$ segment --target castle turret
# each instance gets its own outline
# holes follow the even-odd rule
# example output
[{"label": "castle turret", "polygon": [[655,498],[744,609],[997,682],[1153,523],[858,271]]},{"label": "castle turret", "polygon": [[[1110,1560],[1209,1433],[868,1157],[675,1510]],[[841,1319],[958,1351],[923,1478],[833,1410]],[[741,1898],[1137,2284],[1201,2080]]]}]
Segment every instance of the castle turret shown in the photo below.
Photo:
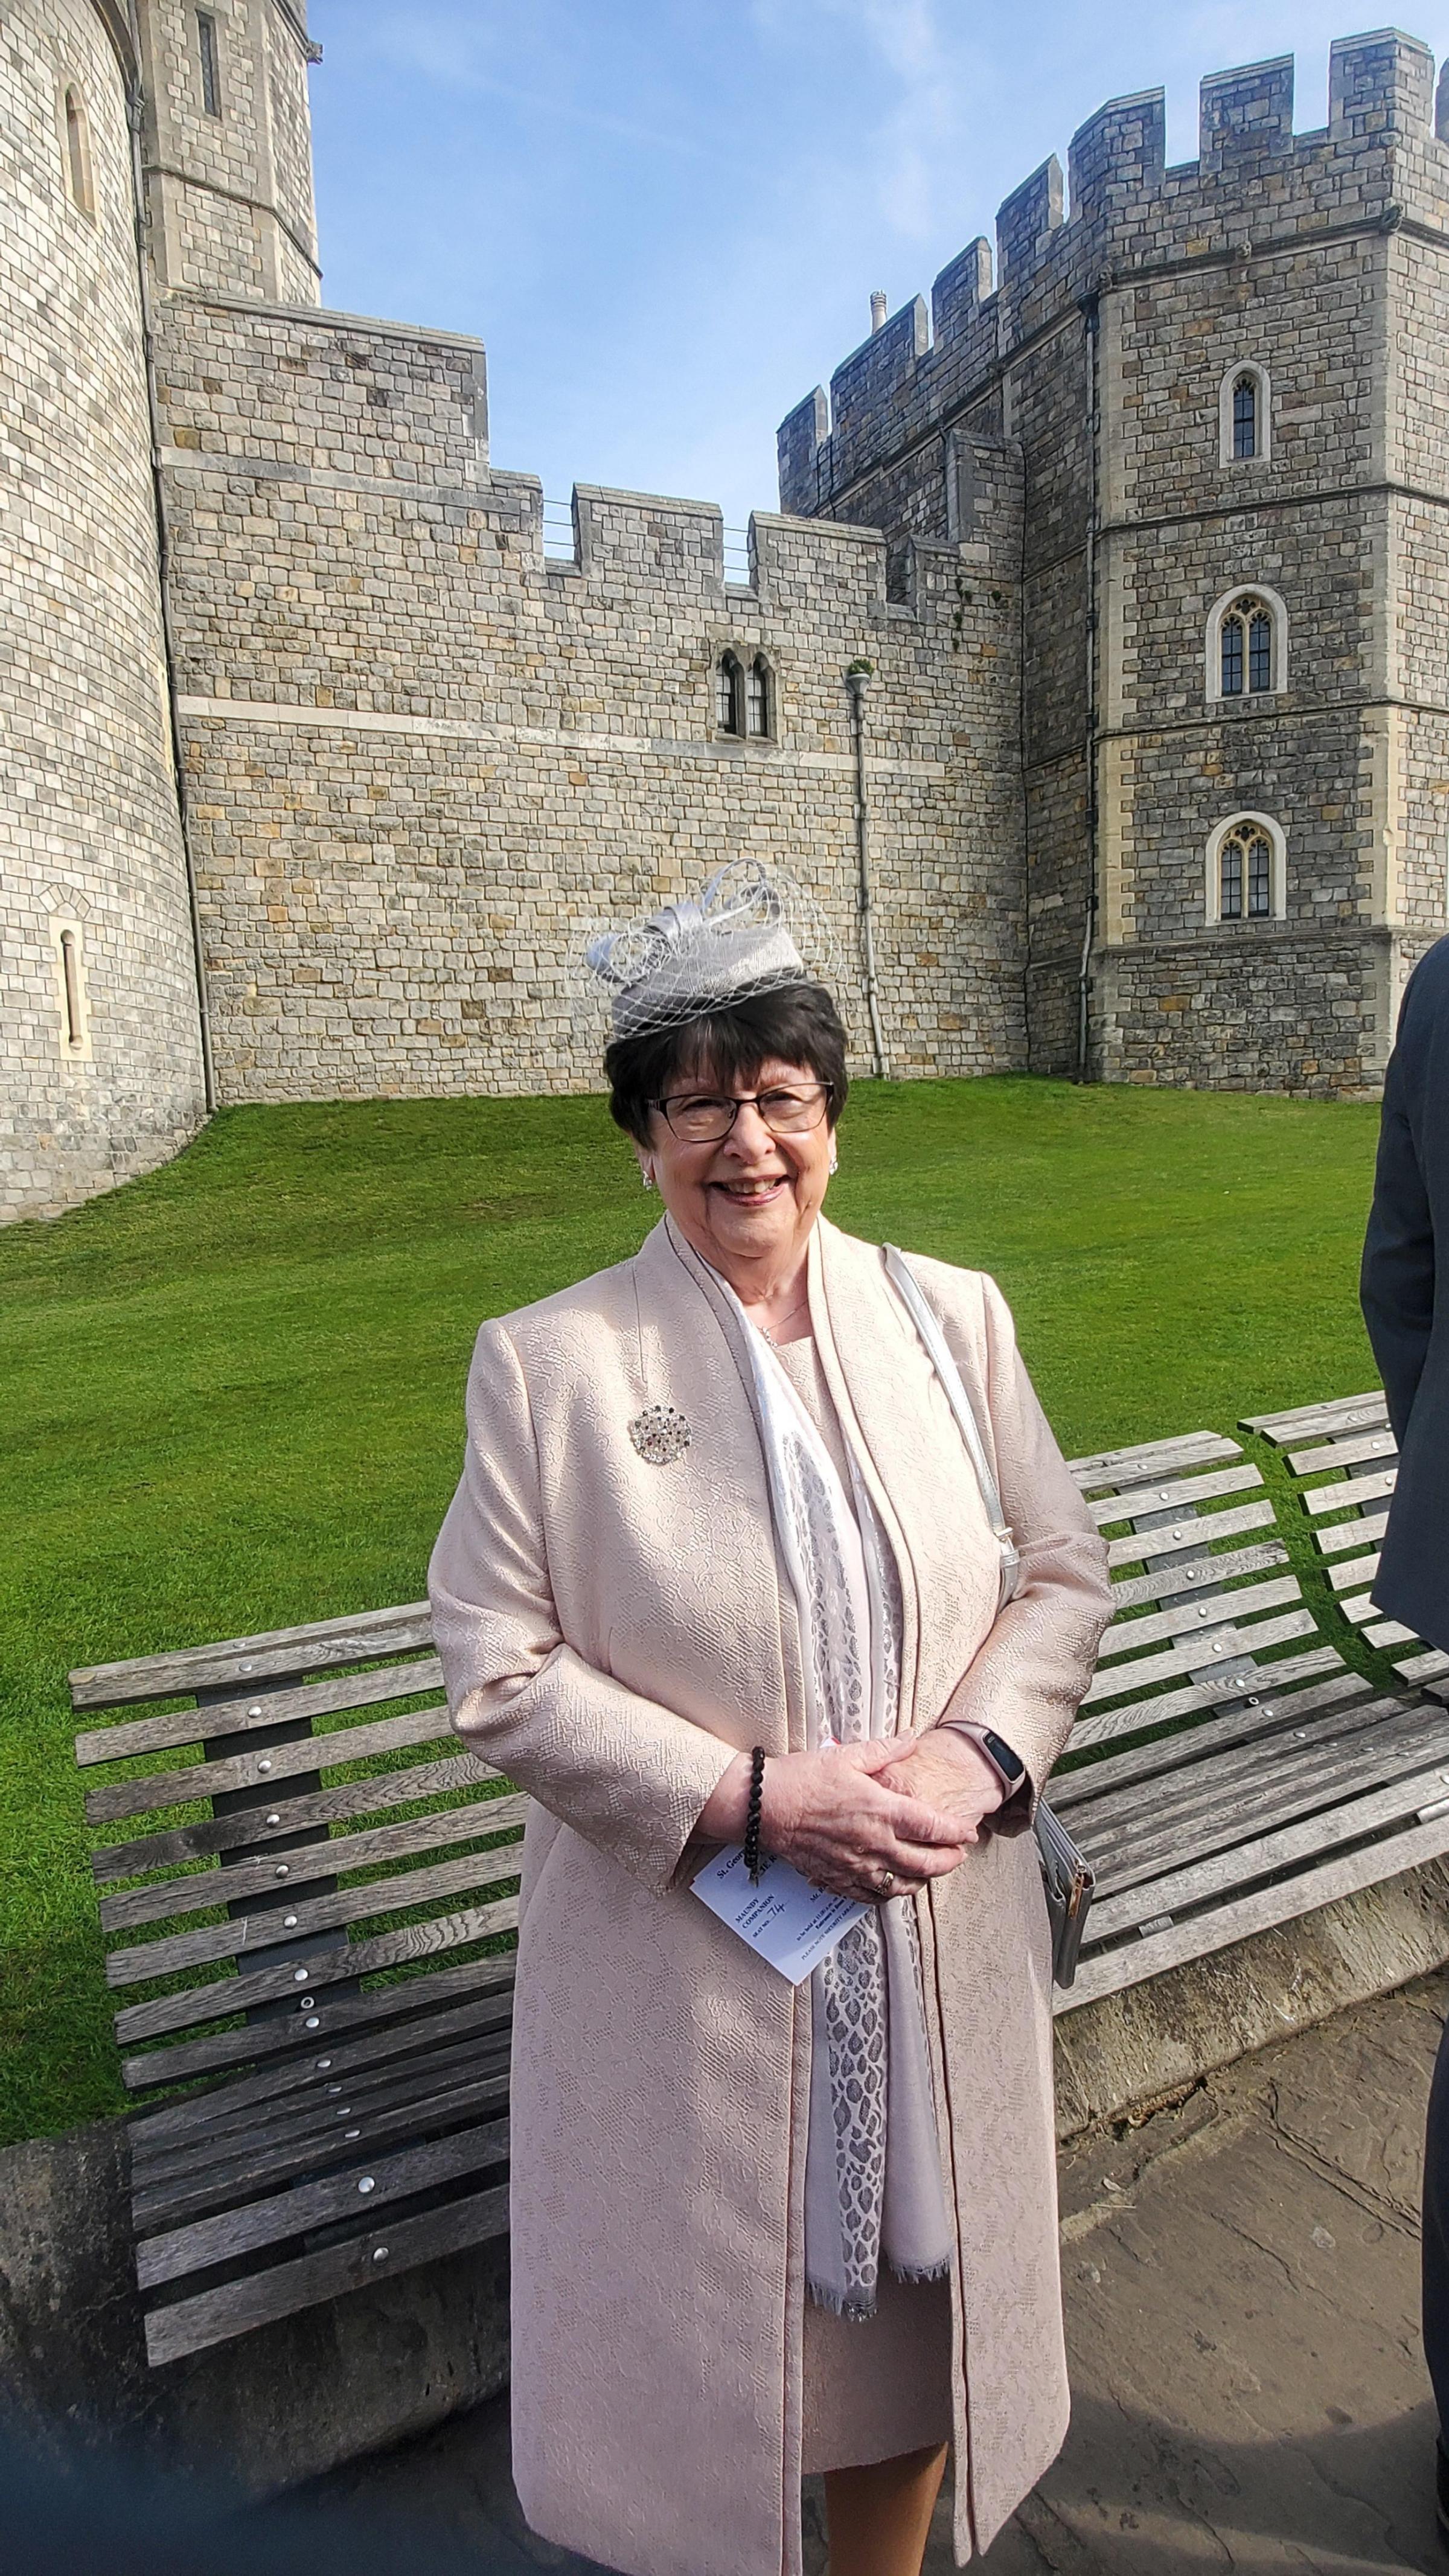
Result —
[{"label": "castle turret", "polygon": [[209,290],[275,303],[317,303],[320,284],[314,207],[307,71],[320,52],[307,33],[305,0],[215,0],[201,8],[186,0],[138,0],[144,103],[142,154],[151,261],[161,286]]},{"label": "castle turret", "polygon": [[0,905],[0,1215],[48,1214],[163,1160],[189,1138],[205,1109],[197,988],[185,857],[172,762],[129,121],[136,64],[124,11],[85,0],[14,0],[0,64],[0,189],[17,219],[0,233],[0,296],[6,316],[6,363],[0,409],[5,468],[0,531]]}]

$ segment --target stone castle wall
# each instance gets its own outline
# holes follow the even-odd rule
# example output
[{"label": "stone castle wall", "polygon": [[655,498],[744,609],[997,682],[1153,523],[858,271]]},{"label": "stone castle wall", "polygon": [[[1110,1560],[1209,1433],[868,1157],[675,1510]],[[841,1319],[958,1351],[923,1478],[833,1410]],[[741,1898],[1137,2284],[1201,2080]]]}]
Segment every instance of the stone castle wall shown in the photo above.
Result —
[{"label": "stone castle wall", "polygon": [[[1019,562],[1019,491],[1011,458],[983,455],[996,497],[987,535],[971,550],[924,542],[901,568],[901,599],[887,599],[885,546],[876,532],[757,516],[750,590],[725,585],[719,511],[698,503],[580,489],[574,563],[544,559],[540,486],[487,466],[480,346],[360,320],[174,295],[157,320],[183,728],[219,1087],[227,1100],[475,1090],[560,1090],[598,1081],[601,1025],[578,1006],[573,965],[589,920],[637,916],[739,852],[782,860],[807,883],[831,920],[859,1062],[866,1042],[857,924],[857,842],[848,665],[868,660],[868,805],[881,896],[876,939],[888,1057],[899,1072],[985,1072],[1021,1063],[1021,913],[1014,590],[999,566]],[[777,716],[770,742],[722,738],[715,722],[715,663],[725,646],[769,657]]]},{"label": "stone castle wall", "polygon": [[[1449,109],[1443,84],[1436,132],[1430,56],[1414,39],[1384,33],[1333,47],[1329,128],[1293,135],[1291,61],[1254,66],[1204,82],[1199,160],[1166,169],[1161,93],[1109,104],[1073,140],[1068,213],[1058,165],[1046,163],[1000,209],[994,289],[989,247],[978,241],[936,279],[931,317],[916,298],[785,421],[779,442],[785,507],[940,535],[952,516],[960,435],[988,426],[1021,452],[1027,520],[1022,599],[1032,1062],[1065,1071],[1076,1061],[1081,947],[1091,916],[1090,1067],[1110,1077],[1353,1092],[1380,1079],[1403,974],[1448,920],[1449,787],[1446,502]],[[1271,813],[1287,835],[1284,919],[1213,925],[1207,901],[1209,833],[1238,811]],[[1207,621],[1223,594],[1267,583],[1282,597],[1287,625],[1286,686],[1224,702],[1208,679]],[[1259,460],[1222,462],[1220,389],[1245,361],[1266,368],[1271,442]]]},{"label": "stone castle wall", "polygon": [[319,291],[307,71],[311,55],[303,0],[211,0],[206,14],[214,26],[217,112],[208,111],[200,50],[199,13],[187,0],[142,0],[140,27],[144,94],[143,155],[151,259],[160,284],[220,291],[256,300],[315,303]]},{"label": "stone castle wall", "polygon": [[[0,72],[0,292],[9,321],[0,411],[5,497],[0,526],[0,902],[0,1217],[48,1213],[165,1159],[189,1137],[203,1111],[197,1004],[184,858],[171,766],[125,91],[120,63],[86,0],[20,0],[8,10]],[[64,104],[73,92],[90,210],[72,198]],[[68,1012],[62,939],[69,939],[76,1025]]]}]

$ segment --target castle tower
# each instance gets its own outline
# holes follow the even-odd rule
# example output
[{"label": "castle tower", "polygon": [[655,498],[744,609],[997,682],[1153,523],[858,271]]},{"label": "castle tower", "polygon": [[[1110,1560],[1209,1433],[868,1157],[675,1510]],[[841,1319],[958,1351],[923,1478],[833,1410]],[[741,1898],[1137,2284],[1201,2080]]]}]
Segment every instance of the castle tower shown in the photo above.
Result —
[{"label": "castle tower", "polygon": [[203,8],[187,0],[138,0],[144,107],[142,153],[150,257],[161,288],[213,290],[270,303],[316,304],[319,290],[307,69],[320,53],[307,36],[305,0],[212,0]]},{"label": "castle tower", "polygon": [[5,471],[0,526],[0,1149],[0,1215],[47,1214],[163,1160],[189,1137],[205,1108],[187,872],[172,762],[128,107],[137,66],[126,15],[112,0],[14,0],[0,57],[0,292],[6,317],[7,357],[0,402]]},{"label": "castle tower", "polygon": [[1449,733],[1443,644],[1449,629],[1449,89],[1422,43],[1390,29],[1334,43],[1327,128],[1295,134],[1291,58],[1253,65],[1203,81],[1198,158],[1168,168],[1161,92],[1109,102],[1073,138],[1067,182],[1052,158],[1001,205],[995,252],[977,241],[936,279],[931,316],[916,298],[789,416],[779,433],[782,507],[882,528],[898,561],[920,537],[965,544],[990,501],[975,463],[993,439],[1021,460],[1027,521],[1014,604],[1024,663],[1021,844],[1005,856],[1026,898],[1031,1062],[1141,1082],[1351,1094],[1378,1087],[1405,973],[1449,923]]}]

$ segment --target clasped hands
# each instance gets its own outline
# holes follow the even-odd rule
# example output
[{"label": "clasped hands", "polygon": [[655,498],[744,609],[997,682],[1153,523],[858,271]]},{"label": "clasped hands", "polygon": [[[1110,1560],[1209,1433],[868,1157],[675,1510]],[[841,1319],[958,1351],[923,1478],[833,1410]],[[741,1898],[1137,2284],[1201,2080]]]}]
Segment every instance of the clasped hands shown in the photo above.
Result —
[{"label": "clasped hands", "polygon": [[[994,1767],[971,1739],[944,1728],[923,1735],[771,1757],[765,1767],[760,1840],[767,1853],[785,1859],[814,1886],[871,1902],[913,1892],[929,1879],[949,1874],[980,1839],[982,1822],[1002,1804],[1003,1786]],[[728,1767],[699,1817],[697,1830],[712,1841],[739,1842],[743,1836],[749,1790],[750,1759],[741,1753]]]}]

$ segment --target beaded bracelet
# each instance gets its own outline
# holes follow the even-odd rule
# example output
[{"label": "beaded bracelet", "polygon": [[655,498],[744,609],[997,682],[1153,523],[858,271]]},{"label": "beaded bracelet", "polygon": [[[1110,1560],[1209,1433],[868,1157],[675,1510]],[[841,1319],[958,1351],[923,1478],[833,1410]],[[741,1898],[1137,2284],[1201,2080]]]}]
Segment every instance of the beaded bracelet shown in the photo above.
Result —
[{"label": "beaded bracelet", "polygon": [[751,1779],[743,1845],[743,1858],[752,1884],[758,1884],[763,1868],[760,1847],[764,1770],[766,1758],[765,1749],[755,1745],[751,1754]]}]

